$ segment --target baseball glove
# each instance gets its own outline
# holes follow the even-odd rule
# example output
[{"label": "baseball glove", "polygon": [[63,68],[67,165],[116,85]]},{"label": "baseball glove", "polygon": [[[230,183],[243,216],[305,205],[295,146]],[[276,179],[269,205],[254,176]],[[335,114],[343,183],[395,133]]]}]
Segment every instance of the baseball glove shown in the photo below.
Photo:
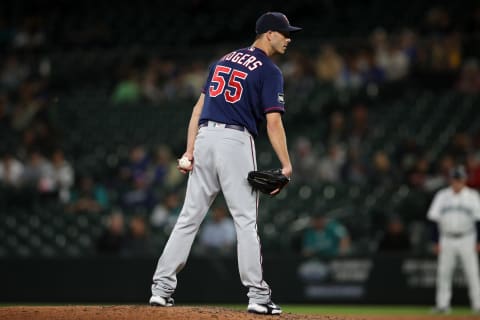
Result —
[{"label": "baseball glove", "polygon": [[[281,169],[270,169],[268,170],[261,170],[253,171],[249,172],[247,179],[249,183],[254,189],[266,194],[274,196],[280,192],[280,190],[291,180],[283,174]],[[271,195],[271,193],[278,188],[278,191]]]}]

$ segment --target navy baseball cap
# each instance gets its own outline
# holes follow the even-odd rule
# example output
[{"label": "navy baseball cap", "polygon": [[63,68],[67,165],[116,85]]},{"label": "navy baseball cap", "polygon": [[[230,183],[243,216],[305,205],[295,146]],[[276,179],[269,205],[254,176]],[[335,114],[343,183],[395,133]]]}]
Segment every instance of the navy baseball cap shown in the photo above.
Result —
[{"label": "navy baseball cap", "polygon": [[261,34],[266,32],[270,30],[272,31],[287,32],[285,33],[296,32],[302,30],[302,28],[294,26],[291,26],[287,18],[283,13],[277,12],[267,12],[258,18],[256,22],[256,28],[255,30],[257,34]]},{"label": "navy baseball cap", "polygon": [[467,178],[467,174],[464,166],[460,165],[455,167],[450,170],[450,177],[451,179],[455,179],[462,180]]}]

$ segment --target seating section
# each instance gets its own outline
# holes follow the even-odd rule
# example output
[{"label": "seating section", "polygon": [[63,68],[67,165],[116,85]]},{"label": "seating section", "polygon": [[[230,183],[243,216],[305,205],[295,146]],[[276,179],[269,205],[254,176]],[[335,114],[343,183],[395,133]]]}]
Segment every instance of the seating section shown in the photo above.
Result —
[{"label": "seating section", "polygon": [[[264,247],[271,252],[290,250],[294,252],[298,234],[306,225],[311,214],[322,210],[346,225],[355,241],[354,251],[363,254],[372,250],[372,235],[381,229],[386,216],[392,212],[400,213],[407,221],[423,220],[432,193],[412,189],[404,184],[384,186],[347,184],[342,182],[328,183],[319,180],[306,183],[293,182],[276,198],[263,197],[260,208],[259,227]],[[86,90],[73,95],[61,97],[54,110],[67,153],[73,158],[76,172],[94,172],[107,179],[120,159],[126,157],[130,147],[138,143],[153,147],[164,142],[180,150],[184,144],[186,125],[190,112],[191,101],[168,106],[155,106],[141,105],[119,106],[110,104],[104,93]],[[366,153],[372,154],[381,149],[390,152],[407,136],[412,136],[428,148],[433,157],[439,156],[444,150],[452,135],[458,130],[468,131],[477,129],[480,117],[475,107],[480,101],[478,96],[461,95],[453,91],[438,93],[427,91],[407,91],[392,100],[381,97],[370,102],[369,115],[376,125]],[[0,215],[0,256],[53,256],[57,255],[76,256],[94,254],[96,240],[105,226],[104,215],[66,213],[61,205],[56,202],[40,202],[31,208],[16,204],[3,206]],[[322,105],[332,104],[338,97],[331,87],[318,84],[304,100],[298,101],[298,111],[284,117],[292,141],[299,135],[310,135],[322,141],[325,137],[318,133],[325,124],[325,119],[322,115]],[[262,135],[257,142],[259,166],[270,167],[278,165],[266,137]],[[166,238],[166,234],[154,236],[156,249],[160,250]],[[301,118],[308,122],[307,128]]]},{"label": "seating section", "polygon": [[[121,163],[126,160],[132,147],[142,143],[150,151],[161,145],[169,145],[175,157],[181,155],[185,144],[187,125],[198,90],[195,64],[199,62],[204,70],[214,57],[242,43],[249,46],[254,36],[253,26],[258,13],[270,10],[273,2],[257,2],[253,11],[249,5],[219,1],[180,1],[166,5],[160,1],[140,1],[133,6],[131,1],[119,0],[113,4],[91,0],[69,2],[54,0],[41,4],[31,1],[24,4],[8,1],[0,3],[0,57],[4,58],[0,66],[0,147],[16,147],[24,143],[23,128],[8,128],[6,119],[26,99],[32,106],[41,105],[39,113],[20,117],[18,126],[37,116],[49,122],[55,130],[56,138],[74,168],[76,176],[91,175],[103,183],[111,197],[112,207],[118,204],[118,194],[114,182]],[[365,140],[361,142],[361,161],[371,164],[373,156],[379,151],[385,152],[393,162],[405,139],[414,139],[428,158],[433,169],[451,146],[452,138],[458,133],[472,135],[480,133],[480,96],[476,93],[459,93],[454,85],[468,56],[455,57],[464,53],[478,57],[478,32],[472,13],[478,4],[474,1],[451,1],[435,6],[427,0],[416,1],[348,0],[344,1],[290,1],[282,6],[294,24],[304,27],[303,37],[295,38],[291,54],[278,58],[279,65],[285,68],[287,109],[284,119],[292,154],[296,138],[307,137],[320,156],[326,155],[330,115],[336,110],[348,116],[357,105],[364,105],[368,114],[368,126]],[[396,183],[353,182],[342,179],[333,182],[318,178],[313,172],[310,180],[294,179],[276,198],[262,197],[258,225],[263,247],[271,253],[297,254],[302,233],[313,214],[323,212],[345,224],[353,240],[352,254],[371,254],[375,249],[375,241],[389,215],[399,214],[412,230],[418,234],[415,250],[421,252],[426,249],[419,239],[426,236],[425,216],[433,191],[417,188],[409,183],[407,173],[400,170]],[[31,190],[20,191],[0,185],[0,257],[76,257],[96,254],[96,242],[106,227],[107,209],[98,214],[70,213],[59,201],[39,195]],[[314,76],[316,58],[325,43],[332,44],[341,59],[346,62],[341,71],[360,77],[347,59],[364,58],[363,49],[374,56],[376,52],[368,41],[376,28],[385,28],[392,44],[398,43],[403,29],[410,28],[418,38],[418,56],[412,60],[408,74],[399,80],[343,88]],[[155,99],[143,93],[132,103],[113,103],[112,94],[129,73],[133,74],[139,91],[153,88]],[[263,126],[256,142],[258,166],[264,168],[279,167]],[[154,250],[160,252],[168,236],[168,230],[158,230],[148,225]],[[457,59],[461,60],[453,70],[443,70],[443,62]],[[427,67],[435,48],[440,67]],[[460,46],[449,33],[453,30],[463,31]],[[190,92],[186,93],[184,77],[190,79]],[[152,74],[159,77],[150,83],[144,84]],[[185,179],[179,189],[183,192]],[[11,19],[12,12],[19,19]],[[169,192],[160,188],[159,193]]]}]

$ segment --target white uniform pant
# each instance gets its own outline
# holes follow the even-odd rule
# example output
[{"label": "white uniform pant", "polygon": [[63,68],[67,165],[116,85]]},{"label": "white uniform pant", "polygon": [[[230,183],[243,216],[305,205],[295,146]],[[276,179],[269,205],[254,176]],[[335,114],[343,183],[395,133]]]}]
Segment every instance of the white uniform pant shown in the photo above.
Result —
[{"label": "white uniform pant", "polygon": [[456,264],[458,259],[461,263],[468,286],[470,299],[472,308],[476,309],[480,309],[480,284],[478,256],[476,250],[476,233],[457,238],[442,236],[440,240],[440,251],[438,259],[437,284],[436,303],[438,308],[450,308],[452,293],[452,279]]},{"label": "white uniform pant", "polygon": [[[257,230],[258,192],[253,192],[247,181],[248,172],[256,169],[256,159],[254,141],[250,134],[246,131],[239,131],[209,122],[209,126],[200,128],[196,138],[194,152],[194,168],[189,177],[184,204],[175,226],[160,258],[153,279],[152,294],[164,297],[171,297],[177,285],[177,274],[185,265],[194,239],[203,220],[209,208],[221,189],[235,224],[237,239],[237,250],[239,271],[242,284],[248,288],[249,303],[266,303],[270,301],[270,289],[268,285],[263,279],[261,250]],[[215,283],[210,289],[215,290]]]}]

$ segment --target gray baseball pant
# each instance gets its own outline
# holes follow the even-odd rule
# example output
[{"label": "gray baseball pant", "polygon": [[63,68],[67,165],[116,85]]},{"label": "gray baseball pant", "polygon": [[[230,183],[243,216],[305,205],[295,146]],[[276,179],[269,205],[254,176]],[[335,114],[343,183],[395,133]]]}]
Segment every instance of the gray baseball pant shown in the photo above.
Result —
[{"label": "gray baseball pant", "polygon": [[239,272],[242,284],[248,288],[249,303],[257,303],[264,304],[270,301],[270,289],[268,285],[263,279],[261,250],[257,229],[258,192],[253,192],[246,178],[249,171],[256,169],[256,157],[254,141],[248,131],[242,131],[226,128],[221,124],[210,121],[207,127],[200,128],[196,138],[194,152],[194,168],[189,177],[187,187],[184,204],[175,226],[159,260],[153,277],[152,294],[164,297],[171,297],[177,285],[177,275],[185,265],[194,239],[207,212],[219,191],[222,190],[226,202],[234,221],[237,235],[237,248]]}]

